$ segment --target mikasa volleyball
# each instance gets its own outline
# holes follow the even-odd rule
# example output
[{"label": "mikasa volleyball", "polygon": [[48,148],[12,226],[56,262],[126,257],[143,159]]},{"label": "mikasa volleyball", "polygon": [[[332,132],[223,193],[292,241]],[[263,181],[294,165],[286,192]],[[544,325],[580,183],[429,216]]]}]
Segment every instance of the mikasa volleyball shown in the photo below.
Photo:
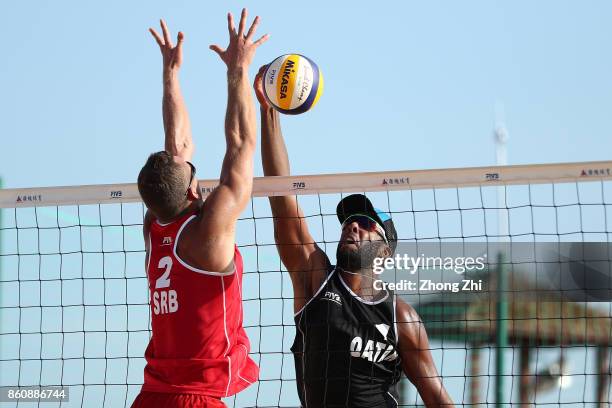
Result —
[{"label": "mikasa volleyball", "polygon": [[323,78],[321,72],[315,63],[307,57],[297,54],[286,54],[277,58],[268,65],[264,75],[264,92],[266,97],[275,109],[286,114],[299,114],[310,110],[318,101],[323,91]]}]

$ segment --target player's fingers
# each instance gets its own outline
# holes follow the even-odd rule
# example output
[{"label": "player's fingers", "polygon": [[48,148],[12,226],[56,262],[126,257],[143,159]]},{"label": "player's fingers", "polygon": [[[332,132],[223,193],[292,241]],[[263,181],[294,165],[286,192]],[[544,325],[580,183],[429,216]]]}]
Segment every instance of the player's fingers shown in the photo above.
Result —
[{"label": "player's fingers", "polygon": [[258,87],[261,83],[262,78],[262,74],[263,73],[259,72],[255,75],[254,79],[253,84],[256,89],[258,88]]},{"label": "player's fingers", "polygon": [[149,28],[149,31],[152,35],[157,43],[160,47],[160,48],[164,46],[164,43],[162,39],[158,33],[152,28]]},{"label": "player's fingers", "polygon": [[210,45],[209,48],[215,52],[220,56],[221,56],[225,51],[226,50],[217,45]]},{"label": "player's fingers", "polygon": [[259,92],[263,92],[263,72],[260,71],[255,77],[253,82],[253,86],[259,99]]},{"label": "player's fingers", "polygon": [[179,48],[181,47],[184,40],[184,33],[179,31],[177,35],[177,46],[175,47]]},{"label": "player's fingers", "polygon": [[230,11],[227,16],[228,20],[228,29],[230,36],[235,35],[236,35],[235,27],[233,17],[233,16]]},{"label": "player's fingers", "polygon": [[165,45],[171,48],[173,47],[173,45],[170,36],[169,31],[165,22],[162,18],[160,21],[160,26],[161,24],[164,39]]},{"label": "player's fingers", "polygon": [[255,32],[259,24],[259,16],[256,16],[253,22],[246,35],[246,40],[249,41]]},{"label": "player's fingers", "polygon": [[177,35],[177,44],[175,48],[175,52],[176,62],[179,66],[181,64],[182,60],[182,46],[184,39],[184,34],[180,31]]},{"label": "player's fingers", "polygon": [[258,71],[258,72],[255,77],[255,85],[259,84],[261,87],[263,83],[263,77],[268,66],[267,64],[262,66],[261,66]]},{"label": "player's fingers", "polygon": [[254,46],[258,47],[259,46],[269,39],[269,34],[266,34],[264,35],[256,41],[254,42]]},{"label": "player's fingers", "polygon": [[246,8],[243,8],[242,10],[240,22],[239,21],[238,37],[241,38],[244,34],[247,16],[247,12]]}]

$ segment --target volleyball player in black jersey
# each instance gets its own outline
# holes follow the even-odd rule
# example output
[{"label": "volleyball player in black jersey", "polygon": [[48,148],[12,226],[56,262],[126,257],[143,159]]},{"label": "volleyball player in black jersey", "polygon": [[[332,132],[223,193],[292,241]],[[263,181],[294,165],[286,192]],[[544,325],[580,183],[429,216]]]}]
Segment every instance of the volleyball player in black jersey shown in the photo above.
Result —
[{"label": "volleyball player in black jersey", "polygon": [[[387,215],[376,210],[364,195],[356,194],[344,198],[338,205],[337,214],[342,227],[336,256],[338,265],[332,266],[327,256],[318,246],[310,235],[306,220],[294,196],[269,197],[274,219],[275,240],[280,257],[289,272],[293,284],[296,336],[292,349],[295,358],[298,392],[303,408],[327,407],[398,407],[396,386],[403,371],[415,386],[428,407],[454,406],[434,366],[425,329],[414,309],[389,291],[377,291],[373,286],[372,264],[374,257],[390,257],[395,249],[397,237],[392,221]],[[254,85],[261,109],[262,142],[261,147],[264,176],[282,176],[290,174],[288,157],[281,131],[279,115],[267,102],[263,94],[261,78],[265,67],[261,67]]]}]

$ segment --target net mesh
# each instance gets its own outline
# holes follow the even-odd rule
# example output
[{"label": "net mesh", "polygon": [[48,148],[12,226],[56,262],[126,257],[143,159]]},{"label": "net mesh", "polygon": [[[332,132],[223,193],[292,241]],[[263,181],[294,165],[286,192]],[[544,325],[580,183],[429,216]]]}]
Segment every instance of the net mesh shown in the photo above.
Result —
[{"label": "net mesh", "polygon": [[[5,208],[1,210],[0,273],[0,353],[2,386],[57,385],[70,386],[70,401],[42,405],[73,407],[129,407],[142,385],[144,364],[143,354],[151,334],[142,227],[144,209],[142,203],[112,203]],[[374,205],[392,215],[400,242],[488,242],[502,239],[531,242],[596,241],[609,243],[612,232],[612,181],[592,180],[497,186],[461,186],[413,190],[400,186],[402,180],[392,179],[396,189],[367,193]],[[237,223],[237,242],[244,259],[244,324],[251,343],[251,355],[261,368],[260,381],[236,396],[224,400],[229,407],[264,406],[299,406],[291,347],[295,334],[292,284],[278,256],[274,241],[272,214],[266,197],[254,197]],[[529,397],[532,403],[559,406],[592,406],[602,391],[609,402],[609,366],[599,363],[606,360],[612,332],[609,318],[612,308],[609,302],[579,304],[604,316],[602,342],[573,343],[562,346],[566,369],[562,379],[553,375],[525,376],[520,353],[531,353],[530,372],[546,371],[557,362],[562,348],[555,344],[537,345],[530,349],[510,344],[501,352],[505,361],[503,403],[519,403],[521,380],[540,385]],[[430,349],[445,386],[457,407],[495,403],[496,344],[436,334],[435,324],[424,318],[430,334]],[[303,194],[298,197],[313,237],[334,263],[340,229],[334,207],[348,191],[333,193]],[[416,390],[404,377],[400,384],[400,406],[419,406],[423,403]],[[36,204],[37,194],[19,195],[19,200]],[[582,317],[564,316],[566,326]],[[41,403],[8,405],[4,406],[37,406]],[[489,314],[482,319],[495,320]]]}]

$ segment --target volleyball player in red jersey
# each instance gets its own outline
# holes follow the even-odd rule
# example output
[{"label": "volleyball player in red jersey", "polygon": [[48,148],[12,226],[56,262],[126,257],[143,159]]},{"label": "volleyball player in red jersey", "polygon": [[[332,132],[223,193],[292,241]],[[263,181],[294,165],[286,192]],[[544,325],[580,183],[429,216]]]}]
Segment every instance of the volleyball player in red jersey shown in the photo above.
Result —
[{"label": "volleyball player in red jersey", "polygon": [[144,384],[132,407],[225,407],[220,398],[234,395],[258,379],[258,367],[248,354],[250,345],[242,324],[243,318],[241,291],[243,267],[241,256],[235,244],[235,222],[251,196],[253,172],[253,158],[256,142],[256,121],[248,74],[248,69],[257,48],[268,36],[252,41],[259,18],[245,31],[247,12],[243,9],[237,32],[232,15],[228,13],[229,45],[225,50],[216,45],[210,46],[227,66],[228,100],[225,122],[227,148],[221,171],[219,186],[203,201],[195,175],[195,168],[190,162],[193,150],[189,118],[179,86],[178,74],[182,59],[183,34],[179,32],[176,47],[172,43],[166,24],[161,20],[162,36],[150,29],[160,48],[163,58],[163,115],[165,134],[165,150],[150,155],[138,178],[139,192],[148,209],[143,225],[146,250],[146,268],[150,293],[152,324],[152,337],[145,352]]}]

